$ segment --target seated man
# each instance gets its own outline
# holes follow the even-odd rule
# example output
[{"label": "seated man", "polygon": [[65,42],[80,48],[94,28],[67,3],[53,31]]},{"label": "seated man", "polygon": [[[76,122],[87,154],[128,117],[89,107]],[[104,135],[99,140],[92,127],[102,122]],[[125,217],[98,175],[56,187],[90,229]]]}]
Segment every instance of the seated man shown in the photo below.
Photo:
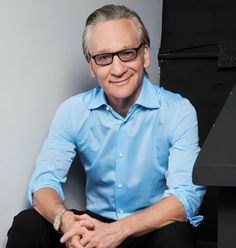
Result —
[{"label": "seated man", "polygon": [[[96,78],[100,86],[87,92],[71,97],[60,106],[54,118],[49,132],[37,161],[37,165],[30,182],[28,196],[33,208],[24,211],[17,215],[8,233],[7,248],[50,248],[55,247],[82,248],[113,248],[117,247],[148,248],[190,248],[194,247],[194,228],[202,219],[197,214],[205,191],[204,187],[192,185],[192,167],[199,152],[198,139],[198,127],[196,113],[189,101],[177,94],[172,93],[150,82],[145,69],[150,65],[150,44],[149,35],[139,16],[133,11],[123,6],[107,5],[95,11],[88,17],[83,35],[83,51],[88,62],[92,77]],[[75,156],[78,151],[86,173],[86,211],[68,210],[63,202],[64,198],[62,185],[66,180],[69,168]]]}]

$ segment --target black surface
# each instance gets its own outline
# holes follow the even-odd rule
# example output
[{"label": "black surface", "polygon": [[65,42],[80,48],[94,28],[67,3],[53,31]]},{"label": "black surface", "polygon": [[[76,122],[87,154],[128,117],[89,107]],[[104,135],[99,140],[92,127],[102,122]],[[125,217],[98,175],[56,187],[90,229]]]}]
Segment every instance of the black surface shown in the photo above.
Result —
[{"label": "black surface", "polygon": [[161,52],[190,48],[191,47],[205,46],[211,44],[215,44],[219,41],[231,41],[235,40],[236,32],[236,21],[235,8],[236,4],[234,0],[163,0],[163,28],[164,36],[162,36]]},{"label": "black surface", "polygon": [[220,187],[219,192],[218,213],[218,237],[217,248],[235,248],[236,246],[235,223],[236,225],[236,187]]},{"label": "black surface", "polygon": [[[197,110],[199,124],[200,146],[202,147],[206,138],[231,91],[236,82],[235,53],[236,29],[236,17],[235,13],[236,5],[236,0],[163,0],[163,9],[162,34],[160,53],[158,57],[159,59],[161,75],[161,85],[167,89],[180,94],[188,98]],[[197,229],[198,233],[198,240],[205,244],[215,244],[217,241],[217,223],[218,187],[208,186],[207,192],[200,210],[200,214],[204,215],[204,220]]]},{"label": "black surface", "polygon": [[209,186],[236,186],[236,85],[232,92],[229,96],[222,110],[209,134],[204,144],[195,164],[193,172],[193,179],[194,183]]}]

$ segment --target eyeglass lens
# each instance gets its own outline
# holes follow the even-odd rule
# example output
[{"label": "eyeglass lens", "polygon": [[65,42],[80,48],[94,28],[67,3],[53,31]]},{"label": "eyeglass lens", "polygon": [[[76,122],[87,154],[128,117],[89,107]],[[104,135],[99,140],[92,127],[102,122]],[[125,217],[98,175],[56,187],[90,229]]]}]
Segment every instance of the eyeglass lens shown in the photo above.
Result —
[{"label": "eyeglass lens", "polygon": [[137,51],[141,48],[142,44],[139,47],[130,49],[127,49],[113,53],[108,53],[100,54],[93,56],[92,57],[97,65],[108,65],[112,63],[113,62],[113,58],[116,54],[122,62],[127,62],[131,60],[136,58],[137,56]]}]

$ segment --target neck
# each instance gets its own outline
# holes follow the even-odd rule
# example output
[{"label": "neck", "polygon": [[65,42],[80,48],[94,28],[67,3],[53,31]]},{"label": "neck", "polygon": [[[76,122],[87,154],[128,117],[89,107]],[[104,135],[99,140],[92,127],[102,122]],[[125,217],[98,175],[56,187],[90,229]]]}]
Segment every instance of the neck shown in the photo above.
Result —
[{"label": "neck", "polygon": [[137,88],[133,91],[131,95],[127,97],[116,97],[108,94],[106,95],[107,101],[113,109],[123,117],[127,117],[126,116],[129,110],[133,105],[136,101],[141,91],[143,83],[139,83]]},{"label": "neck", "polygon": [[130,108],[133,104],[133,102],[128,102],[128,100],[126,99],[117,99],[119,100],[112,99],[114,100],[109,100],[109,103],[113,109],[123,117],[126,117],[128,112]]}]

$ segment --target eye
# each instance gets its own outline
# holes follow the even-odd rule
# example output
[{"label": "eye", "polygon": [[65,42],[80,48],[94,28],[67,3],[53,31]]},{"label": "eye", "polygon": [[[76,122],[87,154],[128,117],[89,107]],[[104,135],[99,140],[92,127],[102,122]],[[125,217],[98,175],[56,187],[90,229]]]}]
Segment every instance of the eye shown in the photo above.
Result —
[{"label": "eye", "polygon": [[107,53],[108,54],[101,54],[96,56],[95,58],[98,63],[106,63],[110,61],[112,57],[111,54]]},{"label": "eye", "polygon": [[119,56],[122,58],[120,59],[126,60],[130,60],[136,57],[136,51],[133,49],[126,49],[128,50],[124,50],[119,53]]}]

